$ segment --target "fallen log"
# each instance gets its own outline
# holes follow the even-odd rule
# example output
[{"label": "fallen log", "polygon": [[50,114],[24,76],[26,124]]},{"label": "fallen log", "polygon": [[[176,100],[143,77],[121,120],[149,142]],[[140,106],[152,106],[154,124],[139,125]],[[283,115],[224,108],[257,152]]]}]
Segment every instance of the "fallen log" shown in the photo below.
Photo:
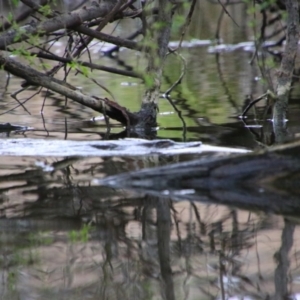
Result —
[{"label": "fallen log", "polygon": [[207,152],[223,154],[238,153],[244,153],[249,151],[248,150],[206,145],[199,142],[192,142],[182,143],[164,139],[162,140],[152,140],[125,138],[127,139],[104,141],[83,141],[61,140],[39,139],[27,139],[20,138],[18,139],[4,139],[0,145],[0,155],[21,156],[53,156],[57,157],[74,156],[84,156],[82,157],[100,156],[104,157],[111,156],[136,156],[159,155],[171,155],[199,153]]}]

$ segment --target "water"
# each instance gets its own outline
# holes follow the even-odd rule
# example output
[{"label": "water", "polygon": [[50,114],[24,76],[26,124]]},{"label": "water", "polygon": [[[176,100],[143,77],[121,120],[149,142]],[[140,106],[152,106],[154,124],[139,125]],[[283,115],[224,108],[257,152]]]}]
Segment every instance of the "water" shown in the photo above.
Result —
[{"label": "water", "polygon": [[[298,215],[276,213],[256,208],[216,204],[235,195],[224,192],[194,195],[194,189],[181,189],[172,194],[166,190],[157,195],[137,190],[95,185],[93,179],[192,160],[200,157],[204,160],[212,155],[207,153],[197,154],[133,156],[97,156],[93,157],[71,156],[66,152],[64,157],[45,156],[41,150],[40,156],[0,156],[0,299],[248,299],[283,299],[288,294],[300,300],[299,237]],[[193,21],[191,34],[192,38],[210,39],[211,42],[184,48],[181,53],[186,58],[187,70],[182,82],[170,95],[182,117],[165,98],[160,99],[157,138],[167,138],[176,141],[199,141],[212,145],[254,150],[272,142],[272,122],[262,119],[264,102],[259,103],[255,113],[251,112],[246,125],[240,118],[247,94],[255,98],[266,92],[257,67],[249,64],[252,54],[245,48],[222,52],[214,51],[214,22],[203,22],[200,34],[194,27],[198,21]],[[4,72],[0,70],[0,115],[0,122],[29,127],[24,131],[1,132],[2,139],[25,139],[92,141],[96,141],[107,138],[104,119],[91,120],[97,113],[70,101],[66,105],[63,98],[43,91],[25,104],[29,114],[20,107],[9,112],[16,104],[9,95],[19,89],[21,79],[11,78],[6,92],[4,88],[7,79]],[[112,92],[119,103],[134,111],[139,109],[144,88],[139,80],[93,70],[92,76]],[[121,68],[133,66],[143,69],[144,61],[130,51],[121,51],[117,59],[101,56],[97,45],[92,52],[93,59],[101,64]],[[292,93],[288,126],[290,139],[299,137],[299,93],[297,85]],[[171,55],[166,62],[162,92],[166,91],[181,73],[181,61]],[[85,77],[71,75],[70,82],[87,92],[102,97],[110,95]],[[224,35],[224,44],[236,44],[249,39],[241,28]],[[294,200],[293,205],[297,208],[298,190],[294,185],[289,191],[274,189],[271,194]],[[113,121],[111,134],[117,134],[124,129]],[[211,6],[207,11],[206,18],[217,18]],[[27,90],[18,97],[24,100],[35,91]],[[62,49],[59,43],[56,47],[57,54]],[[226,27],[233,25],[225,20]]]}]

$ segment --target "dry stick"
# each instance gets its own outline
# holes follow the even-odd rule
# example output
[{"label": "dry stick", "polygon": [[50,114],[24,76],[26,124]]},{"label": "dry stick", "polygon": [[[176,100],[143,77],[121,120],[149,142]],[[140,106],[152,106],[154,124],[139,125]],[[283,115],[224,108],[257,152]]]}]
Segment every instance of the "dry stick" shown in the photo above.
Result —
[{"label": "dry stick", "polygon": [[90,6],[86,7],[86,6],[74,12],[69,13],[60,15],[39,23],[40,24],[32,23],[22,26],[16,30],[11,30],[2,34],[0,37],[0,50],[4,50],[8,45],[12,44],[26,40],[33,35],[38,35],[42,36],[48,33],[54,32],[60,29],[70,28],[75,27],[80,25],[84,22],[100,17],[106,16],[108,12],[103,6],[99,5],[95,5],[94,3]]},{"label": "dry stick", "polygon": [[[222,0],[218,0],[218,2],[222,7],[225,12],[230,18],[234,23],[235,25],[239,27],[239,26],[236,22],[231,16],[227,10],[226,8],[221,1]],[[228,2],[229,2],[229,0],[225,1]],[[226,4],[227,6],[227,3]]]},{"label": "dry stick", "polygon": [[[89,28],[82,25],[75,28],[73,29],[81,33],[100,40],[106,42],[114,44],[118,46],[123,47],[134,50],[140,51],[144,48],[136,42],[132,41],[128,39],[123,39],[119,37],[115,37]],[[146,48],[149,49],[149,48],[150,47]]]},{"label": "dry stick", "polygon": [[43,122],[43,126],[45,130],[47,133],[47,138],[50,134],[47,128],[46,127],[46,122],[43,114],[41,114],[41,115]]},{"label": "dry stick", "polygon": [[[40,52],[31,52],[30,55],[38,58],[42,58],[61,62],[66,63],[76,62],[92,69],[96,69],[104,71],[111,73],[127,76],[137,78],[143,78],[142,74],[137,73],[132,71],[122,70],[114,68],[86,62],[80,61],[75,61],[70,58],[61,57],[56,55],[49,51],[49,50],[57,39],[55,38],[56,39],[52,39],[53,43],[49,48],[48,50],[43,48],[39,46],[33,46],[26,49],[29,50],[32,48],[37,48],[41,50]],[[13,52],[15,50],[12,48],[8,48],[7,51]],[[42,52],[47,52],[47,55],[46,53]]]},{"label": "dry stick", "polygon": [[98,81],[94,79],[89,77],[90,76],[84,75],[84,73],[78,69],[76,69],[78,73],[82,74],[83,75],[89,79],[105,91],[110,95],[115,102],[117,102],[112,92],[108,91],[110,90],[108,89],[104,86],[97,82]]},{"label": "dry stick", "polygon": [[46,100],[48,91],[50,90],[48,88],[45,93],[45,94],[42,105],[41,112],[43,115],[43,111],[45,104]]},{"label": "dry stick", "polygon": [[88,67],[92,69],[95,69],[104,71],[120,75],[132,77],[137,78],[143,78],[142,74],[140,74],[136,72],[124,70],[116,69],[117,68],[108,67],[92,63],[81,61],[72,60],[71,58],[66,58],[58,56],[54,54],[46,54],[39,52],[38,53],[32,52],[31,55],[42,58],[50,60],[58,61],[64,63],[70,63],[74,62],[86,67]]},{"label": "dry stick", "polygon": [[187,18],[185,24],[184,24],[182,29],[181,36],[178,48],[180,49],[187,29],[191,22],[192,16],[193,16],[193,12],[194,12],[197,1],[198,0],[192,0],[192,1],[189,12],[188,13]]},{"label": "dry stick", "polygon": [[[267,40],[271,39],[277,35],[278,35],[283,32],[285,32],[287,27],[285,26],[281,26],[281,28],[280,28],[264,38]],[[282,38],[280,40],[273,45],[279,45],[279,42]],[[283,39],[284,41],[285,37],[285,35],[283,38]],[[282,41],[280,44],[282,44],[283,41]],[[281,22],[280,23],[281,25]]]},{"label": "dry stick", "polygon": [[[91,63],[92,61],[90,50],[87,44],[84,52],[87,52],[89,62]],[[78,32],[78,34],[80,38],[80,39],[82,42],[82,44],[85,43],[84,37]],[[72,57],[72,55],[69,56]]]},{"label": "dry stick", "polygon": [[67,140],[68,132],[68,125],[67,127],[68,123],[67,125],[67,119],[65,116],[65,133],[64,140]]},{"label": "dry stick", "polygon": [[[124,40],[130,41],[138,36],[143,33],[143,29],[140,29],[136,31],[130,35],[125,38]],[[112,53],[119,50],[120,47],[123,47],[123,45],[119,46],[114,43],[113,44],[117,45],[111,48],[112,49],[105,51],[101,51],[104,52],[106,54],[110,55]],[[137,47],[138,48],[139,48],[139,45],[137,44],[136,43]],[[117,39],[121,39],[119,38],[117,37]],[[137,50],[138,50],[138,49],[134,49]]]},{"label": "dry stick", "polygon": [[[107,14],[101,22],[96,29],[96,31],[101,31],[113,17],[119,10],[122,5],[122,1],[120,0],[119,0],[113,8],[111,12]],[[85,49],[88,45],[93,39],[93,38],[89,36],[84,41],[73,54],[72,56],[74,57],[78,57],[81,53],[83,49]]]},{"label": "dry stick", "polygon": [[183,56],[178,53],[171,50],[168,54],[167,52],[167,57],[170,54],[172,54],[176,55],[180,58],[182,62],[181,73],[179,77],[173,84],[173,85],[164,93],[167,97],[171,92],[177,85],[181,83],[182,79],[184,76],[186,72],[186,61]]}]

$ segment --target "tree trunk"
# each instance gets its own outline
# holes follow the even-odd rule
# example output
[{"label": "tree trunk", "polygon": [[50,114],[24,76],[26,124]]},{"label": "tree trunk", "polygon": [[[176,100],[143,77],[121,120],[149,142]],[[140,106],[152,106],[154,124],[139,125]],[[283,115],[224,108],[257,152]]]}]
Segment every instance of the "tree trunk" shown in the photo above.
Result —
[{"label": "tree trunk", "polygon": [[159,0],[158,15],[157,19],[155,19],[155,23],[160,28],[157,30],[152,29],[144,39],[149,39],[153,40],[157,47],[150,49],[148,55],[148,59],[149,59],[146,77],[148,77],[150,82],[149,86],[146,90],[144,95],[140,112],[138,114],[139,122],[137,126],[142,127],[149,126],[151,127],[156,126],[157,106],[158,100],[159,99],[163,67],[165,58],[167,53],[172,23],[172,6],[168,0]]},{"label": "tree trunk", "polygon": [[288,106],[288,101],[294,68],[296,55],[297,54],[299,35],[299,9],[298,0],[285,0],[285,2],[287,13],[287,23],[286,42],[285,52],[283,56],[280,69],[278,74],[277,91],[277,98],[275,102],[273,113],[274,129],[276,140],[278,142],[284,142],[285,132],[286,114]]}]

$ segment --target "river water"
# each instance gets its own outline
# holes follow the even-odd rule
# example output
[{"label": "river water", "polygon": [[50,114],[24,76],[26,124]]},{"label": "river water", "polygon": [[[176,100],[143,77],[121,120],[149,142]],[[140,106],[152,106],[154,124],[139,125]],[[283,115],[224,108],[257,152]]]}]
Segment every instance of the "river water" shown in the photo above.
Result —
[{"label": "river water", "polygon": [[[202,201],[193,201],[183,195],[189,191],[183,190],[179,197],[161,197],[131,189],[121,189],[95,185],[93,179],[200,158],[205,159],[208,154],[128,156],[71,156],[61,148],[63,157],[48,156],[41,153],[37,156],[0,156],[0,299],[248,299],[283,299],[287,295],[300,300],[299,234],[298,217],[276,214],[264,209],[244,209]],[[159,109],[157,139],[169,139],[179,142],[200,141],[207,144],[249,150],[259,149],[274,142],[270,115],[263,119],[265,102],[260,102],[244,121],[239,118],[249,97],[255,98],[267,91],[256,64],[250,65],[254,50],[250,35],[242,17],[242,8],[231,12],[241,26],[237,28],[226,18],[221,33],[224,39],[220,46],[214,41],[216,22],[220,9],[213,4],[205,4],[206,14],[192,23],[191,31],[180,53],[186,59],[186,73],[181,83],[171,94],[172,103],[163,96],[159,101]],[[23,126],[25,130],[1,131],[1,139],[19,139],[18,148],[24,139],[95,141],[112,137],[124,129],[112,121],[111,135],[108,136],[103,118],[89,109],[44,90],[24,104],[29,113],[21,107],[12,109],[18,104],[9,96],[20,88],[21,79],[13,77],[9,78],[0,70],[0,122]],[[132,111],[139,110],[144,87],[140,80],[94,70],[90,76],[111,91],[117,101]],[[91,50],[93,62],[122,69],[144,68],[145,60],[131,51],[121,50],[114,58],[102,55],[108,45],[96,44]],[[299,135],[299,88],[296,84],[291,96],[288,129],[289,139],[296,139]],[[182,63],[178,57],[169,55],[166,62],[162,94],[180,77]],[[71,74],[68,81],[93,95],[112,97],[85,76]],[[29,89],[17,96],[21,102],[38,90]],[[133,25],[127,20],[121,27],[120,36]],[[56,54],[62,54],[63,44],[56,43],[53,48]],[[285,194],[284,198],[298,197],[297,191]],[[169,46],[176,47],[176,41]]]}]

